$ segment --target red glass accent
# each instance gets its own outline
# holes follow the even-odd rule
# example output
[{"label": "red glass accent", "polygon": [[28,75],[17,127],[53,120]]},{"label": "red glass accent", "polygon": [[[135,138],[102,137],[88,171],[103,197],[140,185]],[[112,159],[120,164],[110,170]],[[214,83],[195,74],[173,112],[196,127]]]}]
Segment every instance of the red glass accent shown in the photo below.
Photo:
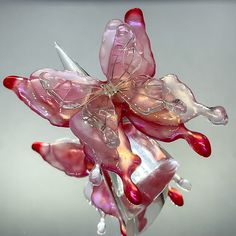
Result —
[{"label": "red glass accent", "polygon": [[176,189],[172,187],[170,187],[168,193],[168,195],[173,203],[178,206],[180,206],[180,207],[184,205],[184,200],[182,194]]},{"label": "red glass accent", "polygon": [[9,89],[13,89],[17,81],[17,78],[19,77],[15,76],[8,76],[4,79],[3,84],[4,86]]},{"label": "red glass accent", "polygon": [[32,145],[32,149],[37,152],[40,152],[40,148],[42,147],[43,143],[41,142],[34,142]]}]

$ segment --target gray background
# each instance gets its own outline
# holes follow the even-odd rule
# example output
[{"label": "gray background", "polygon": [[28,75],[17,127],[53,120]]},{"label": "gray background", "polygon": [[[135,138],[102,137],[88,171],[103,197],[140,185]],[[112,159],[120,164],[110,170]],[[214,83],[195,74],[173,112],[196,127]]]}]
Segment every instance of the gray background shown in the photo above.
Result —
[{"label": "gray background", "polygon": [[[46,67],[61,68],[52,43],[57,40],[91,75],[103,78],[98,59],[100,43],[105,24],[111,18],[122,18],[127,9],[141,6],[146,17],[146,23],[158,67],[158,77],[170,73],[175,73],[192,88],[199,101],[211,105],[222,105],[226,107],[231,122],[225,127],[215,127],[202,117],[188,123],[188,127],[206,134],[211,141],[213,153],[210,159],[201,158],[190,149],[184,140],[162,145],[180,162],[179,172],[185,177],[191,180],[193,187],[192,192],[184,193],[185,206],[181,208],[175,207],[168,201],[158,220],[142,235],[149,236],[185,235],[220,236],[236,236],[236,209],[235,162],[236,103],[235,94],[236,84],[235,79],[236,65],[236,4],[232,1],[201,1],[197,2],[179,1],[86,1],[40,1],[0,1],[0,78],[13,74],[27,76],[34,70]],[[1,109],[0,136],[0,236],[39,236],[44,235],[59,236],[96,235],[97,214],[93,208],[89,206],[83,196],[83,189],[86,179],[77,179],[68,177],[45,163],[30,147],[33,141],[53,141],[64,136],[73,137],[69,130],[50,126],[48,122],[35,114],[0,84],[0,105]],[[118,224],[114,219],[108,219],[107,236],[119,235]]]}]

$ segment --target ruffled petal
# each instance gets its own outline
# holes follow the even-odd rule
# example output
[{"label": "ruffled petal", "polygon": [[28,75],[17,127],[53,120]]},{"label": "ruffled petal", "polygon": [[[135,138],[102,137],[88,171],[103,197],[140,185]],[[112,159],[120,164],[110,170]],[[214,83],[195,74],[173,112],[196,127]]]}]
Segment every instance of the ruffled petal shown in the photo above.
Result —
[{"label": "ruffled petal", "polygon": [[49,143],[37,142],[33,143],[32,148],[41,155],[44,160],[54,167],[60,170],[65,172],[67,175],[77,177],[83,177],[88,175],[87,165],[85,155],[83,150],[83,146],[78,142],[74,140],[66,139],[62,139],[50,144]]},{"label": "ruffled petal", "polygon": [[17,76],[9,76],[4,79],[4,85],[8,88],[14,91],[19,98],[34,111],[44,118],[49,120],[53,125],[57,126],[68,127],[70,118],[77,112],[80,110],[81,105],[85,104],[90,98],[95,96],[100,87],[98,87],[101,82],[87,76],[81,77],[76,72],[64,71],[58,71],[51,69],[43,69],[33,73],[29,79]]},{"label": "ruffled petal", "polygon": [[126,102],[132,110],[138,114],[144,119],[162,125],[172,125],[176,126],[182,123],[184,123],[200,115],[207,117],[212,123],[217,125],[226,124],[228,120],[227,114],[224,108],[220,106],[212,107],[208,107],[197,102],[191,90],[174,75],[171,74],[164,77],[159,80],[154,78],[138,77],[134,80],[130,80],[123,83],[118,96]]},{"label": "ruffled petal", "polygon": [[224,108],[220,106],[212,107],[208,107],[204,105],[197,102],[191,90],[185,84],[180,81],[176,75],[170,74],[160,79],[163,83],[163,98],[165,102],[167,108],[171,113],[175,113],[179,118],[180,122],[184,123],[192,119],[197,116],[201,115],[205,117],[214,124],[219,125],[225,125],[228,121],[228,117],[226,112]]}]

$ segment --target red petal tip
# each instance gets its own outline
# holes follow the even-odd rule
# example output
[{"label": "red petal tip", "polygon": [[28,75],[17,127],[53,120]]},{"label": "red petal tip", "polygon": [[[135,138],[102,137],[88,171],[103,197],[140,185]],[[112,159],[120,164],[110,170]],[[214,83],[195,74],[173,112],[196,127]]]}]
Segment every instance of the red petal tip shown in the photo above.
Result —
[{"label": "red petal tip", "polygon": [[32,145],[32,149],[37,152],[41,151],[40,150],[43,145],[43,143],[41,142],[34,142]]},{"label": "red petal tip", "polygon": [[131,21],[133,21],[140,22],[144,24],[144,18],[142,10],[139,8],[133,8],[126,12],[125,17],[125,22],[128,23]]},{"label": "red petal tip", "polygon": [[184,202],[182,194],[176,189],[172,187],[170,189],[169,187],[168,195],[173,203],[178,206],[180,207],[184,205]]},{"label": "red petal tip", "polygon": [[135,8],[128,10],[126,13],[126,15],[134,14],[143,15],[143,13],[141,9],[139,8]]},{"label": "red petal tip", "polygon": [[202,154],[203,157],[208,158],[211,156],[211,150],[208,150],[210,151],[203,153],[205,154]]},{"label": "red petal tip", "polygon": [[126,198],[127,197],[129,201],[135,205],[140,205],[142,202],[142,197],[140,192],[137,188],[133,186],[133,189],[132,187],[128,187],[126,191],[125,189]]},{"label": "red petal tip", "polygon": [[198,133],[198,135],[196,135],[196,141],[193,145],[193,149],[200,155],[206,158],[208,158],[211,154],[211,147],[210,143],[208,139],[205,135]]},{"label": "red petal tip", "polygon": [[13,89],[18,78],[17,76],[7,76],[3,81],[3,85],[7,88],[9,89]]},{"label": "red petal tip", "polygon": [[200,155],[207,158],[208,157],[211,155],[211,146],[210,142],[207,137],[203,134],[189,130],[182,124],[180,127],[182,128],[182,138],[184,138],[193,149],[196,152]]}]

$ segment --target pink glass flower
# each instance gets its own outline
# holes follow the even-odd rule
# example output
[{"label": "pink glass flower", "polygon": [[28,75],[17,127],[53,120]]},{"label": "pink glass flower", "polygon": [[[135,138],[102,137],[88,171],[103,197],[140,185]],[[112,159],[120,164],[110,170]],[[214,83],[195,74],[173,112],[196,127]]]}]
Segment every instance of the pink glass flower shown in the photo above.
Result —
[{"label": "pink glass flower", "polygon": [[183,197],[175,188],[169,187],[169,182],[173,179],[178,185],[187,190],[191,187],[188,181],[176,175],[177,162],[165,151],[161,148],[157,141],[171,142],[181,138],[186,140],[193,150],[205,157],[210,156],[211,148],[207,137],[200,133],[188,130],[184,124],[198,115],[206,116],[213,124],[226,124],[228,119],[223,106],[208,107],[201,104],[196,101],[190,89],[178,79],[176,75],[170,74],[158,79],[154,77],[156,68],[150,42],[145,29],[145,24],[142,11],[138,9],[131,9],[126,13],[124,21],[118,20],[111,20],[106,26],[99,55],[101,67],[107,80],[103,82],[91,76],[69,57],[65,53],[57,44],[56,47],[65,68],[64,72],[51,69],[41,69],[31,74],[29,78],[25,78],[18,76],[9,76],[4,79],[4,85],[15,92],[20,99],[34,111],[44,118],[49,120],[52,125],[70,128],[78,140],[60,140],[51,144],[36,142],[32,146],[49,164],[71,176],[82,177],[89,175],[89,182],[85,189],[85,194],[88,199],[99,211],[101,215],[101,220],[98,225],[98,233],[103,234],[105,230],[105,214],[113,215],[118,218],[122,235],[131,235],[133,231],[132,226],[135,222],[136,232],[142,232],[152,221],[146,213],[148,207],[156,205],[161,209],[167,194],[176,205],[183,206]]}]

